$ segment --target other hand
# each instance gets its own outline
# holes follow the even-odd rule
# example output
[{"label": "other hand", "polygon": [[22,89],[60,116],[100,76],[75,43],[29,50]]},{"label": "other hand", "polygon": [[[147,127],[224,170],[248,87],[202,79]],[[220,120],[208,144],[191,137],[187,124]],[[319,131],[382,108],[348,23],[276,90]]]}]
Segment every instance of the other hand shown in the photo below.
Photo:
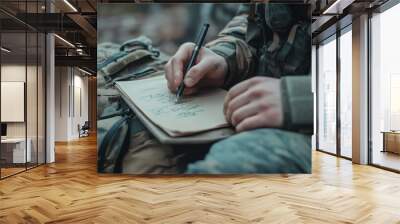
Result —
[{"label": "other hand", "polygon": [[238,133],[239,132],[258,128],[277,127],[281,127],[283,124],[283,108],[281,98],[280,79],[265,77],[254,77],[236,85],[230,89],[225,99],[224,106],[224,113],[227,121],[233,125]]}]

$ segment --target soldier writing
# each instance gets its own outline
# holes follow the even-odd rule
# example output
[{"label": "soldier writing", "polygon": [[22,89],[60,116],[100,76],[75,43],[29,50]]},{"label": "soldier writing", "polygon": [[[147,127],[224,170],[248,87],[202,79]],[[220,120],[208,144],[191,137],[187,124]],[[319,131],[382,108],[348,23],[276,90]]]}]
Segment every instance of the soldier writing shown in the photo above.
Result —
[{"label": "soldier writing", "polygon": [[[237,133],[221,141],[205,145],[168,145],[160,143],[133,114],[112,87],[113,81],[128,79],[135,74],[141,77],[154,72],[150,67],[163,74],[158,65],[163,65],[166,57],[157,58],[159,53],[152,47],[149,39],[142,37],[129,41],[121,46],[99,45],[98,84],[101,95],[98,106],[101,116],[98,123],[99,156],[98,163],[99,172],[117,172],[137,174],[166,174],[187,173],[191,174],[258,173],[311,173],[311,134],[313,130],[313,99],[310,74],[311,60],[311,52],[310,11],[308,5],[294,4],[258,3],[242,5],[235,16],[218,35],[216,39],[206,44],[201,50],[194,65],[185,76],[185,94],[190,95],[204,88],[225,88],[228,92],[224,104],[224,114],[227,120],[235,129]],[[183,77],[183,69],[192,54],[194,43],[186,43],[169,59],[164,68],[168,86],[171,92],[175,92]],[[153,60],[149,60],[151,64],[144,63],[134,69],[135,73],[125,68],[128,63],[150,55]],[[142,49],[140,54],[134,49]]]},{"label": "soldier writing", "polygon": [[[195,94],[200,88],[226,88],[228,92],[224,104],[224,112],[226,119],[235,129],[239,133],[227,139],[213,145],[205,159],[190,165],[188,169],[188,173],[232,172],[236,173],[245,172],[273,172],[277,171],[290,172],[310,172],[310,135],[312,131],[313,117],[313,97],[311,91],[310,69],[311,47],[310,23],[307,19],[308,10],[299,10],[287,4],[257,4],[252,6],[244,6],[240,8],[237,16],[220,33],[218,38],[210,43],[200,51],[196,64],[188,72],[184,80],[186,87],[184,94]],[[169,89],[174,93],[182,80],[184,66],[188,61],[194,46],[194,43],[184,43],[164,67]],[[226,163],[227,157],[236,156],[237,163],[248,163],[240,158],[246,158],[254,160],[249,162],[250,166]],[[257,152],[266,151],[270,158],[256,158]],[[239,156],[248,153],[245,157]]]}]

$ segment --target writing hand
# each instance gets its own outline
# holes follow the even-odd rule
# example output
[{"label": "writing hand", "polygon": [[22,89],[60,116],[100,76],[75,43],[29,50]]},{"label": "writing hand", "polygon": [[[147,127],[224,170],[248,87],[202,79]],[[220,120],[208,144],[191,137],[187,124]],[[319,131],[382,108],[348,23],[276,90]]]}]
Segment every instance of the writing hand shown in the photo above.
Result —
[{"label": "writing hand", "polygon": [[[222,86],[227,70],[227,64],[224,58],[207,48],[203,47],[200,51],[195,64],[187,73],[184,80],[185,88],[184,94],[186,95],[194,93],[200,88],[205,87],[218,87]],[[165,66],[165,73],[168,85],[171,92],[176,92],[177,89],[183,78],[184,69],[190,58],[195,45],[194,43],[186,43],[180,46],[180,47],[174,56],[172,56]]]},{"label": "writing hand", "polygon": [[283,108],[281,98],[280,80],[275,78],[263,77],[254,77],[238,84],[230,89],[225,99],[224,106],[224,113],[227,121],[233,125],[238,133],[239,132],[258,128],[279,127],[283,125]]}]

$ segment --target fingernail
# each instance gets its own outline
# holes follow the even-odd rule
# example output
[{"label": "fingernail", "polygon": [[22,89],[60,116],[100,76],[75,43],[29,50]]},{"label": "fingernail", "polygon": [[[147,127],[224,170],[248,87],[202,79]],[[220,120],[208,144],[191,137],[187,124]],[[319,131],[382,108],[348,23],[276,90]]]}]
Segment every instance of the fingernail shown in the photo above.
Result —
[{"label": "fingernail", "polygon": [[186,77],[184,81],[187,86],[192,86],[194,81],[191,77]]}]

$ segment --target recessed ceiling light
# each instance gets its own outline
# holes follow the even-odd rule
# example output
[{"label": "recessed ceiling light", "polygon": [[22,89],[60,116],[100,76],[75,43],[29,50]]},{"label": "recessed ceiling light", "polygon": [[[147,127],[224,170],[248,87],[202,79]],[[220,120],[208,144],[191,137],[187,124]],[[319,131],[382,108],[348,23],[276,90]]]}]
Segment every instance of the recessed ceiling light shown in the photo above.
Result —
[{"label": "recessed ceiling light", "polygon": [[[342,0],[337,0],[332,4],[325,10],[324,11],[322,14],[327,14],[332,13],[332,9],[335,9],[340,2]],[[337,9],[336,10],[337,12]]]},{"label": "recessed ceiling light", "polygon": [[6,48],[2,47],[0,48],[2,52],[3,51],[7,53],[10,53],[12,51]]},{"label": "recessed ceiling light", "polygon": [[92,75],[93,74],[85,70],[78,67],[78,71],[79,70],[84,73],[88,75]]},{"label": "recessed ceiling light", "polygon": [[66,44],[73,48],[75,48],[77,47],[70,42],[60,36],[56,34],[53,35],[62,41]]},{"label": "recessed ceiling light", "polygon": [[73,11],[78,12],[78,11],[68,0],[64,0],[65,4],[67,4]]},{"label": "recessed ceiling light", "polygon": [[322,14],[327,15],[338,15],[343,14],[344,9],[345,9],[355,2],[357,1],[355,0],[335,0],[327,9],[326,8]]}]

